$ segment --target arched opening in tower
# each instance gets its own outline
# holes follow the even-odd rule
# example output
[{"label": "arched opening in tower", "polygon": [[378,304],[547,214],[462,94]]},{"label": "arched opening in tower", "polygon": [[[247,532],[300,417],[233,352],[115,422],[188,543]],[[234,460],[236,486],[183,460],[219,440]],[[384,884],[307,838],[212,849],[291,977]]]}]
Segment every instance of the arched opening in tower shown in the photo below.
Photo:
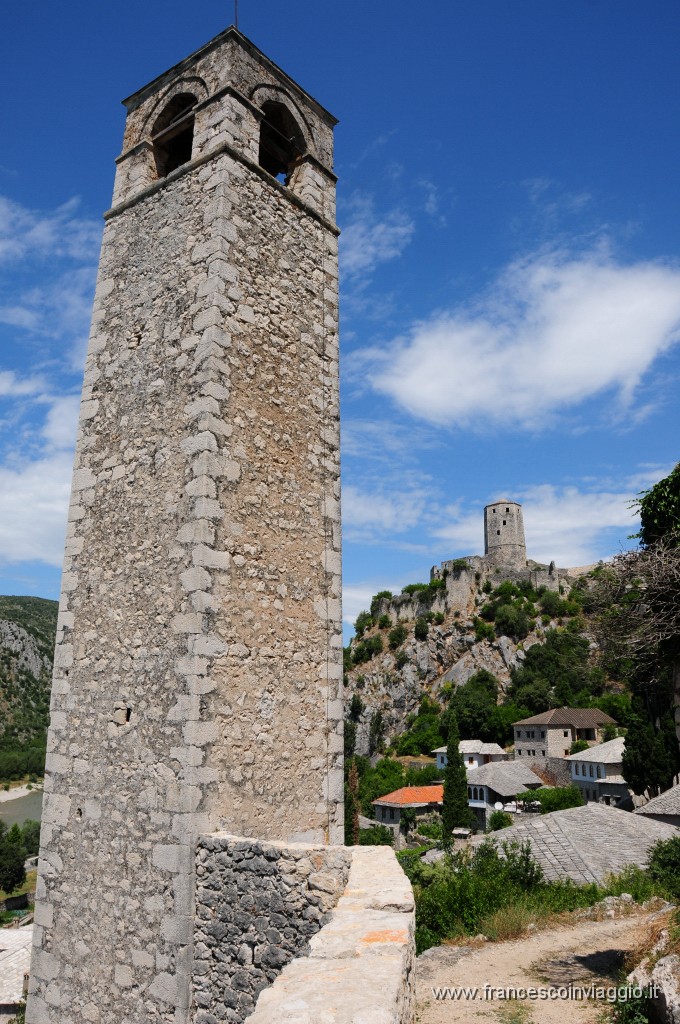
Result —
[{"label": "arched opening in tower", "polygon": [[304,138],[295,120],[286,106],[276,102],[267,102],[261,107],[264,114],[260,130],[259,163],[267,171],[286,185],[290,183],[291,176],[305,150]]},{"label": "arched opening in tower", "polygon": [[175,96],[167,105],[154,124],[152,132],[152,141],[157,173],[159,177],[165,177],[174,170],[191,160],[192,155],[194,128],[194,111],[197,101],[195,95],[182,93]]}]

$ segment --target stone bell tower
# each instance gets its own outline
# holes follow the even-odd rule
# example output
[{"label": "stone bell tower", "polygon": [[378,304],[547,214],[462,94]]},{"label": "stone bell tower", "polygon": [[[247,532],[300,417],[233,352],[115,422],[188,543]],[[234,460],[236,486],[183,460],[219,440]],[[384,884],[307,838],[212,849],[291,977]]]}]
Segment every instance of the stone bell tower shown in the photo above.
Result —
[{"label": "stone bell tower", "polygon": [[233,27],[125,100],[127,117],[112,206],[107,212],[80,413],[54,673],[28,1019],[33,1024],[188,1022],[191,1018],[196,837],[216,830],[282,841],[342,842],[342,753],[337,266],[332,116]]}]

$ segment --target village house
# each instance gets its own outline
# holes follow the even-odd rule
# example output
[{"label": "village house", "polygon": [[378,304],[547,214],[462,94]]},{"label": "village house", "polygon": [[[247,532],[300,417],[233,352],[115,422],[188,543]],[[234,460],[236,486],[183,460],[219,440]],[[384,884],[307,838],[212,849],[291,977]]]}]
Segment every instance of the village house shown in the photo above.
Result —
[{"label": "village house", "polygon": [[[486,743],[479,740],[461,740],[459,744],[459,751],[462,756],[467,771],[491,762],[506,760],[506,755],[502,748],[496,743]],[[446,745],[431,751],[436,757],[436,767],[442,769],[448,765]]]},{"label": "village house", "polygon": [[602,743],[568,757],[572,783],[578,787],[582,794],[586,803],[595,802],[616,806],[629,799],[630,791],[622,773],[622,760],[625,747],[625,738],[619,737],[610,741]]},{"label": "village house", "polygon": [[526,766],[515,762],[491,762],[468,772],[468,805],[475,814],[478,828],[485,829],[488,825],[488,819],[495,809],[502,809],[513,813],[517,811],[516,799],[518,795],[534,789],[540,788],[543,784],[542,780]]},{"label": "village house", "polygon": [[390,828],[394,837],[394,848],[398,849],[401,844],[401,826],[403,812],[408,809],[414,811],[417,818],[435,811],[441,812],[443,801],[443,784],[433,784],[433,785],[404,787],[372,801],[375,811],[375,821]]},{"label": "village house", "polygon": [[533,759],[564,758],[569,756],[571,744],[579,739],[594,745],[603,741],[605,726],[617,724],[610,716],[596,708],[575,708],[561,707],[513,723],[515,757]]}]

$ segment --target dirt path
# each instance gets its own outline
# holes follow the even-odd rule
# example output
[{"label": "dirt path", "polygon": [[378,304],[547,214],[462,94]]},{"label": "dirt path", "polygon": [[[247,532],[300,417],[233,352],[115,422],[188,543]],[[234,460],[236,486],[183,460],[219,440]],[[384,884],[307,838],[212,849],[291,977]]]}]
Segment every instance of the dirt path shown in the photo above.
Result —
[{"label": "dirt path", "polygon": [[[576,926],[540,931],[527,938],[503,943],[487,943],[476,949],[443,946],[429,951],[417,960],[417,1024],[442,1024],[500,1022],[517,1024],[595,1024],[602,1009],[602,1002],[563,998],[506,1000],[495,998],[493,993],[484,998],[483,985],[499,988],[526,988],[610,986],[617,985],[625,951],[634,947],[641,931],[646,927],[649,917],[645,914],[601,921],[582,921]],[[478,989],[476,997],[469,994],[461,999],[436,999],[432,987]]]}]

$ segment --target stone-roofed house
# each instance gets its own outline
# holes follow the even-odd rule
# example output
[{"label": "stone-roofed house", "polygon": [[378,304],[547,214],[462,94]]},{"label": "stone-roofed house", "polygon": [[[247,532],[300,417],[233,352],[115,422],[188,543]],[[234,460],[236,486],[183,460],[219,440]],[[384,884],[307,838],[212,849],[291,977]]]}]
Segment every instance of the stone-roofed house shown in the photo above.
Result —
[{"label": "stone-roofed house", "polygon": [[548,711],[514,723],[514,742],[516,758],[542,759],[567,757],[572,743],[578,740],[584,740],[590,744],[602,743],[605,726],[617,724],[610,716],[596,708],[574,708],[562,707]]},{"label": "stone-roofed house", "polygon": [[512,811],[516,810],[515,802],[517,795],[542,786],[543,782],[528,766],[515,762],[491,762],[468,772],[468,804],[475,814],[479,828],[487,828],[488,819],[498,802],[505,808]]},{"label": "stone-roofed house", "polygon": [[[463,757],[464,764],[467,770],[474,769],[490,762],[502,761],[507,758],[502,748],[497,743],[490,743],[474,740],[460,740],[459,745],[459,751]],[[446,767],[448,762],[446,745],[431,751],[436,757],[436,767],[442,769]]]},{"label": "stone-roofed house", "polygon": [[626,739],[619,737],[610,741],[592,746],[588,749],[567,757],[570,767],[572,783],[578,787],[586,802],[598,802],[618,806],[630,800],[630,791],[622,772],[622,762]]},{"label": "stone-roofed house", "polygon": [[680,828],[680,784],[676,784],[658,796],[652,799],[642,806],[636,809],[634,813],[649,819],[673,825]]},{"label": "stone-roofed house", "polygon": [[433,785],[404,787],[378,798],[372,802],[376,810],[376,820],[382,824],[399,827],[401,811],[407,808],[414,809],[418,813],[426,813],[433,810],[441,810],[443,798],[443,784],[434,784]]},{"label": "stone-roofed house", "polygon": [[[645,866],[652,848],[657,841],[680,836],[680,830],[671,825],[651,820],[642,820],[634,814],[602,804],[591,803],[585,806],[558,811],[543,815],[528,815],[498,835],[504,841],[529,842],[532,855],[542,868],[547,879],[552,880],[570,878],[579,884],[602,883],[609,874],[620,872],[627,865]],[[472,842],[475,846],[486,837],[475,837]]]}]

